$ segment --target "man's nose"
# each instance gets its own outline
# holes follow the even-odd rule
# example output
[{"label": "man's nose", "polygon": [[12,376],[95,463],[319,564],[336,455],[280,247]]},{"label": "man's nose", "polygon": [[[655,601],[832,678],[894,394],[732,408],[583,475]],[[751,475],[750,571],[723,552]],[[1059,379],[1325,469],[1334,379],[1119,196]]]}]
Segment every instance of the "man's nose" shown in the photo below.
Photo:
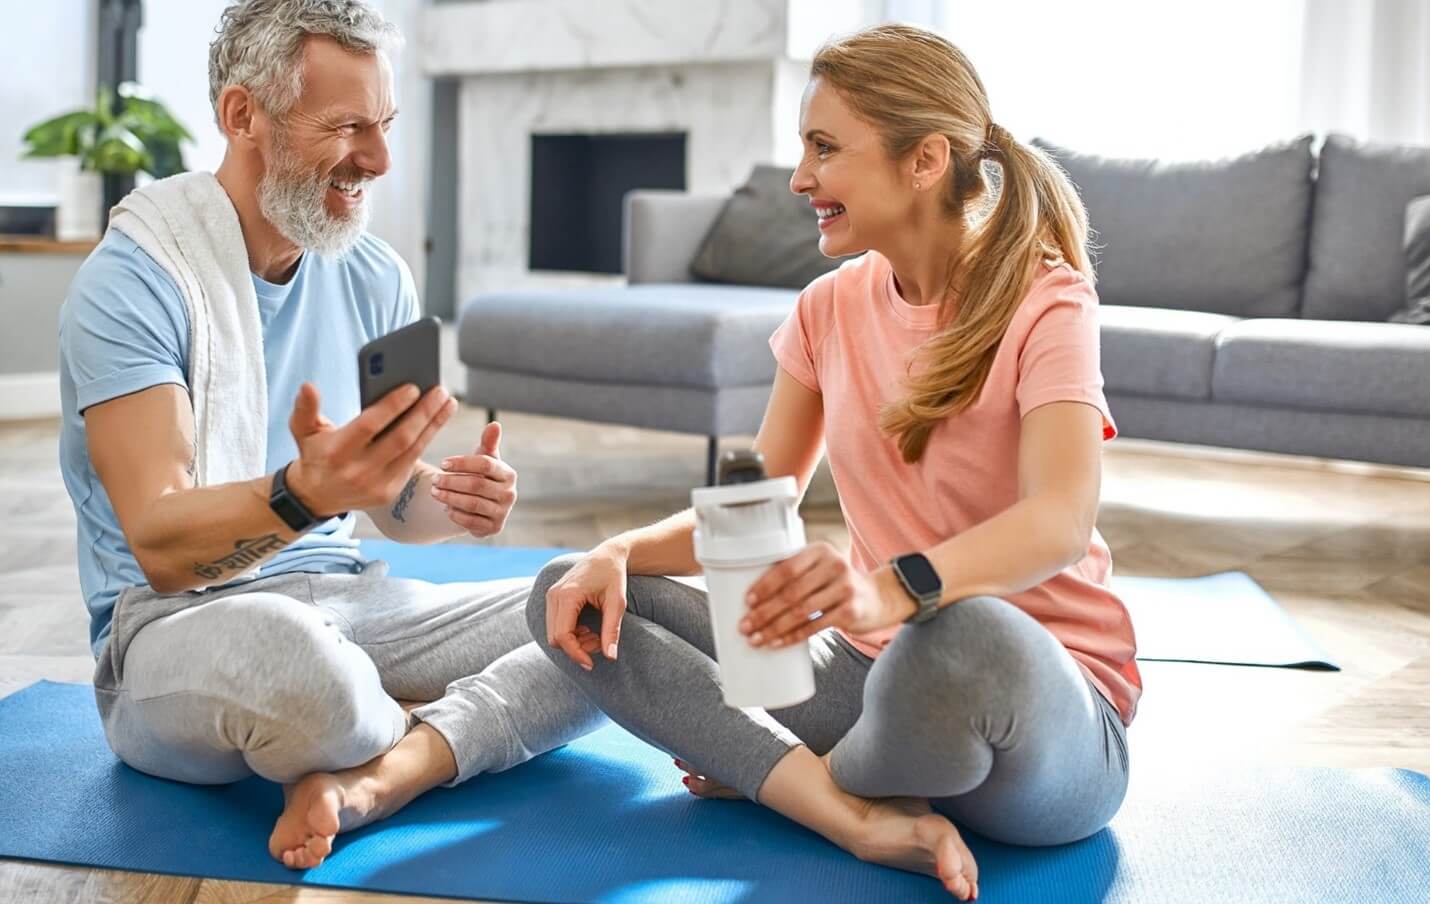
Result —
[{"label": "man's nose", "polygon": [[383,175],[391,169],[391,156],[386,133],[380,127],[366,130],[354,156],[354,163],[375,178]]}]

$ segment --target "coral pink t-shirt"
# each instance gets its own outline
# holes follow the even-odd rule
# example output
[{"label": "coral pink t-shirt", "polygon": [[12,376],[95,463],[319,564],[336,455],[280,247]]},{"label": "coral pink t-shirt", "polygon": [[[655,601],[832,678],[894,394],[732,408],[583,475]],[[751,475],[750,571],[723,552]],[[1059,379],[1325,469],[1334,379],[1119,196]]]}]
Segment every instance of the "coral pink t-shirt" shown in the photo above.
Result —
[{"label": "coral pink t-shirt", "polygon": [[[938,305],[912,306],[899,296],[888,259],[871,251],[812,282],[802,293],[792,314],[770,339],[778,364],[801,384],[823,396],[827,455],[851,537],[851,563],[869,573],[901,554],[926,550],[1008,509],[1018,501],[1018,448],[1022,416],[1042,405],[1060,400],[1087,403],[1102,413],[1105,441],[1117,433],[1102,390],[1096,293],[1087,279],[1066,264],[1040,266],[1002,341],[978,401],[935,427],[921,461],[905,464],[895,440],[877,427],[880,408],[902,396],[911,352],[937,331]],[[1130,725],[1141,690],[1132,624],[1125,607],[1109,587],[1112,557],[1102,537],[1094,530],[1086,557],[1053,577],[1007,599],[1048,628]],[[877,656],[898,630],[898,626],[849,639],[870,656]]]}]

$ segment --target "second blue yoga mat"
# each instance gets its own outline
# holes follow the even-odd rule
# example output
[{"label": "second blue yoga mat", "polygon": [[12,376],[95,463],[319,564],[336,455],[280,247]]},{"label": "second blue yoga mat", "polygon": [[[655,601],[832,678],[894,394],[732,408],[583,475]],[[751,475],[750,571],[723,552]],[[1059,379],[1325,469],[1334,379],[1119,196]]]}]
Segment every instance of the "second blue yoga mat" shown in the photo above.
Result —
[{"label": "second blue yoga mat", "polygon": [[[1298,667],[1334,670],[1338,667],[1255,581],[1243,573],[1230,572],[1197,578],[1114,577],[1113,586],[1130,611],[1137,635],[1139,659],[1199,662],[1223,664]],[[394,576],[419,578],[440,583],[535,575],[547,561],[569,550],[557,548],[527,548],[449,544],[430,546],[405,546],[387,541],[363,541],[364,555],[387,560]]]}]

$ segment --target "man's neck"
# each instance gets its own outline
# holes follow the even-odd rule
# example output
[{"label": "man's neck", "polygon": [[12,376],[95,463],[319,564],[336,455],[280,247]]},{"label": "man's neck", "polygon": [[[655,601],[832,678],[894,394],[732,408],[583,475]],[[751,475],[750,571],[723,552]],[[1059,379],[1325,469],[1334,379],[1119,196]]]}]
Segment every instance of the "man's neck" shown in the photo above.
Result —
[{"label": "man's neck", "polygon": [[250,271],[268,282],[282,284],[292,276],[302,255],[302,249],[286,239],[262,214],[259,208],[256,189],[260,175],[246,171],[246,167],[231,155],[227,155],[215,174],[234,206],[237,213],[247,252]]}]

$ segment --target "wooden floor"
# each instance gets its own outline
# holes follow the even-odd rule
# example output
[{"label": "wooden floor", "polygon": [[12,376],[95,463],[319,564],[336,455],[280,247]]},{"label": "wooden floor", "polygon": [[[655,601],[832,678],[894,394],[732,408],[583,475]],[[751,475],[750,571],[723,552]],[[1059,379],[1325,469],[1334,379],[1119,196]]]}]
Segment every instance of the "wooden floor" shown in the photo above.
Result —
[{"label": "wooden floor", "polygon": [[[1100,525],[1120,574],[1192,576],[1230,569],[1249,571],[1345,669],[1339,673],[1156,663],[1142,664],[1146,690],[1130,739],[1137,762],[1271,762],[1349,766],[1396,766],[1430,770],[1430,473],[1118,440],[1108,448]],[[520,472],[521,500],[502,544],[587,546],[611,533],[655,519],[686,503],[689,487],[703,479],[704,442],[697,438],[522,416],[506,418],[505,455]],[[0,424],[0,696],[39,678],[87,682],[92,667],[75,569],[73,514],[56,466],[56,423]],[[377,900],[386,896],[133,874],[0,861],[0,901],[304,902]],[[848,542],[827,473],[821,471],[804,509],[812,536]],[[482,422],[480,412],[466,411],[439,437],[432,458],[475,445]]]}]

